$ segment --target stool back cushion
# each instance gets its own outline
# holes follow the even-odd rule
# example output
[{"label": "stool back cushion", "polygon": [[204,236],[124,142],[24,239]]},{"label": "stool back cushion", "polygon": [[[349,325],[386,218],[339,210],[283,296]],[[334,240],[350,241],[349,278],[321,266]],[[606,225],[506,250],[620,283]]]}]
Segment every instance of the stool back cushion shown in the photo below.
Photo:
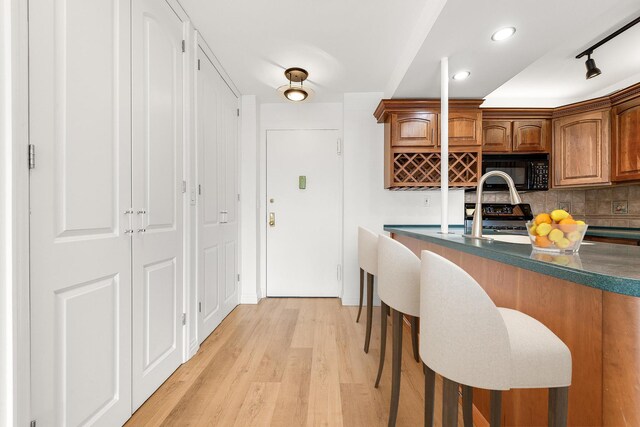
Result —
[{"label": "stool back cushion", "polygon": [[410,250],[400,243],[386,236],[380,235],[378,239],[378,293],[382,301],[393,309],[412,316],[419,316],[420,312],[420,259]]},{"label": "stool back cushion", "polygon": [[429,251],[422,251],[421,258],[420,333],[419,350],[423,362],[436,372],[453,381],[470,386],[495,390],[509,390],[511,371],[511,350],[507,328],[496,306],[476,281],[460,267],[448,260]]},{"label": "stool back cushion", "polygon": [[378,235],[371,231],[362,227],[358,227],[358,259],[360,268],[373,275],[377,275],[378,253]]}]

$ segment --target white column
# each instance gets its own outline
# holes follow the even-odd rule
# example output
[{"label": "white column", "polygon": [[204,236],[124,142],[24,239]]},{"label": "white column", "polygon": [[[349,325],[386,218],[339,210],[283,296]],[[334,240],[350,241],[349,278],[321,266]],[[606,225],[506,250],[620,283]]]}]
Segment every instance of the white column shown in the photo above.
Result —
[{"label": "white column", "polygon": [[449,105],[448,85],[449,81],[448,73],[448,57],[441,58],[441,103],[440,126],[441,165],[441,233],[448,233],[448,189],[449,191],[448,172],[449,167],[448,160],[449,152],[448,129]]}]

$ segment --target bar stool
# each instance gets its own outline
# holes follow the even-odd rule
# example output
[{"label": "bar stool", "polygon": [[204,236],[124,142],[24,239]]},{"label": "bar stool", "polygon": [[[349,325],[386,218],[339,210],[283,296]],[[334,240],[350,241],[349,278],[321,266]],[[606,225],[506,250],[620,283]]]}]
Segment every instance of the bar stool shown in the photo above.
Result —
[{"label": "bar stool", "polygon": [[539,321],[519,311],[497,307],[477,282],[465,271],[447,259],[428,251],[421,251],[421,278],[420,314],[424,324],[420,332],[420,355],[425,366],[425,426],[433,426],[433,398],[436,372],[443,377],[443,426],[457,426],[458,384],[463,386],[463,416],[466,426],[472,426],[472,387],[491,390],[490,426],[499,426],[501,418],[501,391],[513,388],[549,388],[548,415],[549,426],[567,426],[568,388],[571,383],[572,362],[570,350],[558,337]]},{"label": "bar stool", "polygon": [[[385,358],[386,344],[387,314],[393,308],[392,349],[392,388],[388,426],[395,426],[398,410],[401,376],[402,340],[402,334],[403,314],[409,315],[416,320],[420,313],[420,260],[413,252],[400,243],[388,237],[380,235],[378,239],[378,291],[381,301],[381,343],[379,368],[375,384],[377,389],[381,378]],[[417,339],[412,341],[417,345]]]},{"label": "bar stool", "polygon": [[356,322],[359,322],[363,304],[364,282],[364,274],[367,273],[367,316],[365,340],[364,349],[365,353],[368,353],[370,341],[372,324],[373,293],[374,277],[377,273],[378,265],[378,235],[367,229],[362,227],[358,227],[358,257],[360,269],[360,284],[359,307]]}]

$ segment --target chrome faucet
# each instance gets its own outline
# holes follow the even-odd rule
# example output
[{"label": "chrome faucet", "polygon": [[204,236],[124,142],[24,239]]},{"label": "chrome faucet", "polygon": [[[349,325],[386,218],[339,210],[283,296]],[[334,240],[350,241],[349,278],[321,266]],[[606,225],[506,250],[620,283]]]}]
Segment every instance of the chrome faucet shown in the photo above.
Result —
[{"label": "chrome faucet", "polygon": [[494,176],[498,176],[504,179],[508,185],[510,198],[510,204],[515,205],[522,203],[520,196],[517,191],[514,183],[511,177],[506,173],[502,171],[491,171],[484,174],[479,181],[477,191],[477,197],[472,226],[472,230],[470,235],[465,235],[465,237],[480,239],[488,239],[482,236],[482,226],[483,222],[482,215],[482,208],[483,186],[487,178]]}]

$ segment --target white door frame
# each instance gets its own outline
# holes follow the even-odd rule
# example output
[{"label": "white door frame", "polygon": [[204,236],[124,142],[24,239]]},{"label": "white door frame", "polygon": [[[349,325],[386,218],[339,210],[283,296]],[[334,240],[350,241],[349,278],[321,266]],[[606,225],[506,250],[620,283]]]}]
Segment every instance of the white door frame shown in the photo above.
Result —
[{"label": "white door frame", "polygon": [[0,332],[0,376],[3,380],[3,386],[0,390],[0,425],[27,425],[30,419],[30,378],[29,281],[29,173],[27,165],[28,129],[28,0],[0,0],[0,18],[3,31],[0,37],[0,129],[4,130],[0,135],[0,182],[2,198],[0,202],[0,298],[0,312],[4,315],[0,322],[3,328]]}]

